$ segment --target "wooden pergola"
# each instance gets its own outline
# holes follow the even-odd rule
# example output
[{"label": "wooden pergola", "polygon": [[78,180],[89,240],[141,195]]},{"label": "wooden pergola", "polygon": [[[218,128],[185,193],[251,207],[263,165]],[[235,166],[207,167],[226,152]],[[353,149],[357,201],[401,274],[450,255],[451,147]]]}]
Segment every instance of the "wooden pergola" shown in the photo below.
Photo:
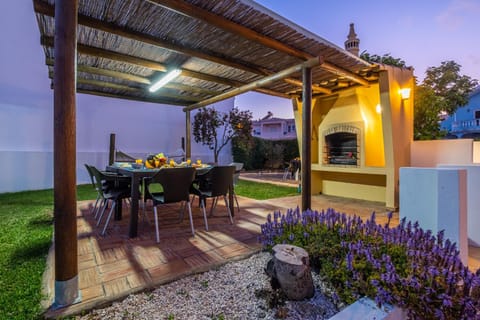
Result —
[{"label": "wooden pergola", "polygon": [[[77,241],[76,234],[76,178],[75,167],[76,155],[75,93],[80,93],[178,106],[182,107],[186,114],[186,154],[190,157],[190,115],[191,111],[251,90],[279,97],[302,100],[302,209],[310,208],[311,172],[311,98],[316,95],[327,96],[353,86],[366,86],[378,80],[378,68],[366,62],[250,0],[33,0],[34,7],[54,93],[54,204],[55,226],[55,306],[71,305],[78,297]],[[147,88],[158,78],[173,68],[181,69],[181,75],[157,92],[151,94]]]}]

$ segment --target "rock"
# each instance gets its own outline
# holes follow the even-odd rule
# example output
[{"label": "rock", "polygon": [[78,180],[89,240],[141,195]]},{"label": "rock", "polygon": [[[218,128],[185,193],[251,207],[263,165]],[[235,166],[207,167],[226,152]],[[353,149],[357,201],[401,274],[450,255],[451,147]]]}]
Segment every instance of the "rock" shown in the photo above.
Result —
[{"label": "rock", "polygon": [[272,278],[272,283],[276,280],[284,293],[289,300],[300,300],[313,297],[314,293],[314,289],[308,254],[304,249],[296,246],[280,244],[273,247],[274,254],[273,263],[273,272],[270,262],[267,266],[267,272]]}]

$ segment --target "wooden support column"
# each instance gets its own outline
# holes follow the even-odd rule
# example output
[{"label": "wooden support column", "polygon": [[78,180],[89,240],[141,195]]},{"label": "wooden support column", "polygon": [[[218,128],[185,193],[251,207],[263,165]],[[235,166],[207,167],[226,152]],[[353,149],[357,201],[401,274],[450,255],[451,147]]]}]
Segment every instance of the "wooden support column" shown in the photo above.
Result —
[{"label": "wooden support column", "polygon": [[113,133],[110,134],[109,152],[109,165],[113,165],[116,159],[116,154],[115,156],[116,151],[115,140],[115,134]]},{"label": "wooden support column", "polygon": [[55,58],[54,75],[54,216],[55,222],[54,226],[55,266],[55,299],[53,308],[71,305],[79,300],[78,279],[76,203],[76,71],[76,37],[78,0],[55,0],[55,43],[54,54]]},{"label": "wooden support column", "polygon": [[312,73],[310,67],[304,67],[302,70],[303,89],[302,98],[303,100],[302,105],[303,109],[302,112],[302,143],[301,152],[302,150],[301,159],[301,181],[302,211],[304,211],[311,208],[311,151],[312,117],[311,115],[312,111]]},{"label": "wooden support column", "polygon": [[185,112],[186,116],[186,137],[185,155],[186,159],[191,159],[191,112],[190,110],[186,110]]}]

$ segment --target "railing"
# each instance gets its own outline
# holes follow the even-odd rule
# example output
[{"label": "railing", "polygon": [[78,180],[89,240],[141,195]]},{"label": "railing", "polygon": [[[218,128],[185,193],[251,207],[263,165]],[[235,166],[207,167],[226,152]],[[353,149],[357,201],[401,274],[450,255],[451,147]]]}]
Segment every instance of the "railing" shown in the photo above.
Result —
[{"label": "railing", "polygon": [[473,119],[475,120],[457,121],[452,123],[451,132],[465,132],[480,131],[480,119]]}]

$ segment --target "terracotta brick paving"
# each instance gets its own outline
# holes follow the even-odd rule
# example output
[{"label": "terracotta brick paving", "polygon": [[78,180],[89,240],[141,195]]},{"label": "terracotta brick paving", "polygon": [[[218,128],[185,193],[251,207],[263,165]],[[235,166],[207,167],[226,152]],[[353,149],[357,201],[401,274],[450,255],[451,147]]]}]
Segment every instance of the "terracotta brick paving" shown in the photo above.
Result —
[{"label": "terracotta brick paving", "polygon": [[[156,244],[152,209],[147,207],[147,220],[140,215],[138,237],[131,240],[128,236],[129,206],[124,206],[123,219],[119,221],[111,221],[105,236],[100,235],[103,224],[95,228],[96,221],[90,213],[90,208],[93,202],[78,202],[78,253],[79,283],[82,299],[80,303],[58,310],[47,310],[46,317],[53,318],[79,313],[84,310],[100,307],[131,294],[174,280],[193,273],[206,271],[229,261],[241,259],[259,251],[261,247],[257,240],[260,230],[259,225],[265,222],[267,215],[275,210],[298,207],[302,201],[299,195],[270,201],[257,201],[246,198],[238,197],[241,209],[239,214],[236,210],[235,224],[231,225],[226,215],[226,209],[220,201],[213,217],[209,217],[209,232],[205,230],[202,214],[196,203],[192,206],[196,235],[192,238],[188,215],[180,222],[178,218],[179,206],[167,206],[159,208],[160,218],[160,243]],[[369,217],[372,211],[376,211],[378,222],[385,221],[387,211],[381,204],[363,201],[324,196],[312,196],[312,207],[319,210],[332,207],[339,211]],[[50,306],[53,298],[53,250],[50,250],[44,281],[44,288],[49,299],[44,302],[44,306]],[[480,266],[480,248],[470,248],[469,266],[476,269]],[[393,223],[398,223],[398,213],[394,213]]]}]

